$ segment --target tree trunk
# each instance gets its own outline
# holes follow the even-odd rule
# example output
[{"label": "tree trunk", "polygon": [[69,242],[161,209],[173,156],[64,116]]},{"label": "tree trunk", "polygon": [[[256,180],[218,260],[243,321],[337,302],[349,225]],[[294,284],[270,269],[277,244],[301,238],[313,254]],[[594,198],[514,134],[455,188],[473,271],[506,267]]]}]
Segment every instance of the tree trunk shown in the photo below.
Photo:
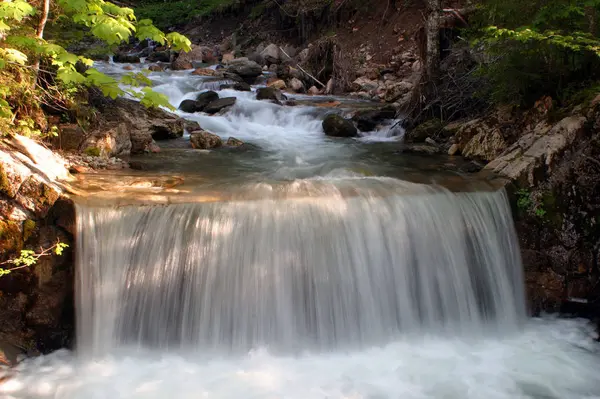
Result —
[{"label": "tree trunk", "polygon": [[[50,0],[43,0],[43,7],[41,17],[37,29],[36,35],[38,39],[43,39],[44,32],[46,24],[48,19],[50,7]],[[40,58],[41,57],[37,56],[33,67],[35,75],[34,86],[37,84],[40,64]]]},{"label": "tree trunk", "polygon": [[432,80],[436,78],[439,72],[440,56],[440,43],[439,36],[442,12],[440,0],[427,0],[428,17],[426,23],[426,53],[425,72],[427,80]]},{"label": "tree trunk", "polygon": [[595,7],[591,6],[586,6],[585,9],[585,14],[588,21],[588,28],[589,32],[592,36],[596,36],[597,34],[597,12]]}]

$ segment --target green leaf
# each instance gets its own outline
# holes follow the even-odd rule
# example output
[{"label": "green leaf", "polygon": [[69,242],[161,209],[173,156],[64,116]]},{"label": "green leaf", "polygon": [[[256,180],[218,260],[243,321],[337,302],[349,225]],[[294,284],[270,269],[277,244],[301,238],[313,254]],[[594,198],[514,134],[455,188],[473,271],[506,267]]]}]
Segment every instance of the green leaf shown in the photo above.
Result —
[{"label": "green leaf", "polygon": [[27,61],[27,56],[22,52],[12,48],[0,48],[0,56],[5,62],[9,62],[16,63],[24,66]]},{"label": "green leaf", "polygon": [[142,90],[141,104],[147,107],[157,107],[162,106],[172,110],[176,109],[169,103],[167,96],[161,93],[156,92],[149,88],[145,86]]},{"label": "green leaf", "polygon": [[173,32],[166,35],[166,37],[170,45],[177,51],[181,50],[182,51],[187,52],[191,50],[191,41],[186,37],[176,32]]}]

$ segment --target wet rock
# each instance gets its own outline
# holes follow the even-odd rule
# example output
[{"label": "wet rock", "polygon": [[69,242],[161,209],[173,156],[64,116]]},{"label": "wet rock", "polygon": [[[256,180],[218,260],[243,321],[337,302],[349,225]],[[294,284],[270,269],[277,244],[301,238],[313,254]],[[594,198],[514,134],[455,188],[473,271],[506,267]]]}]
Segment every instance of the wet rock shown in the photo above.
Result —
[{"label": "wet rock", "polygon": [[235,55],[232,53],[224,53],[222,57],[222,63],[227,64],[231,62],[235,59]]},{"label": "wet rock", "polygon": [[382,108],[362,110],[356,111],[352,117],[352,121],[356,122],[358,128],[363,132],[372,131],[376,129],[377,125],[386,120],[394,119],[396,115],[396,109],[390,106],[387,106]]},{"label": "wet rock", "polygon": [[337,114],[328,114],[323,121],[322,126],[324,131],[326,135],[334,137],[354,137],[358,135],[358,131],[352,122],[343,118],[343,117]]},{"label": "wet rock", "polygon": [[232,85],[232,88],[237,91],[247,91],[247,92],[251,91],[251,86],[248,84],[244,82],[239,82]]},{"label": "wet rock", "polygon": [[156,51],[150,54],[146,59],[147,62],[159,62],[170,63],[171,61],[171,53],[168,49],[164,51]]},{"label": "wet rock", "polygon": [[208,149],[221,147],[223,144],[222,139],[218,136],[214,134],[204,131],[198,131],[190,133],[190,143],[194,149]]},{"label": "wet rock", "polygon": [[236,101],[236,97],[225,97],[227,98],[223,98],[210,102],[203,110],[203,112],[205,112],[209,114],[214,114],[220,111],[225,108],[230,107],[234,105]]},{"label": "wet rock", "polygon": [[275,79],[267,83],[267,86],[270,87],[280,90],[284,89],[286,88],[286,84],[283,80],[279,79]]},{"label": "wet rock", "polygon": [[457,144],[452,144],[448,150],[448,155],[452,156],[456,155],[459,151],[459,148]]},{"label": "wet rock", "polygon": [[287,98],[281,91],[274,87],[266,87],[257,89],[256,94],[256,100],[270,100],[275,102],[279,104],[283,101],[287,99]]},{"label": "wet rock", "polygon": [[233,137],[229,137],[226,143],[227,146],[232,147],[238,147],[244,145],[244,142],[238,139]]},{"label": "wet rock", "polygon": [[225,71],[225,72],[221,73],[223,74],[223,78],[234,81],[240,83],[246,83],[243,78],[235,73]]},{"label": "wet rock", "polygon": [[196,105],[199,109],[199,111],[201,111],[210,103],[219,99],[219,95],[215,92],[210,90],[200,93],[196,98]]},{"label": "wet rock", "polygon": [[153,72],[163,72],[164,70],[164,68],[160,65],[150,65],[148,69]]},{"label": "wet rock", "polygon": [[176,62],[172,63],[171,68],[171,69],[176,70],[186,70],[193,69],[194,67],[192,62],[182,61],[178,62]]},{"label": "wet rock", "polygon": [[185,100],[183,100],[180,104],[178,108],[180,110],[187,113],[193,113],[202,111],[203,107],[197,105],[197,101],[189,99]]},{"label": "wet rock", "polygon": [[247,59],[242,58],[238,58],[231,61],[227,68],[227,72],[234,73],[245,79],[250,79],[255,78],[262,75],[262,67],[255,62]]},{"label": "wet rock", "polygon": [[113,56],[113,62],[118,63],[139,63],[140,61],[140,57],[136,55],[131,55],[119,53]]},{"label": "wet rock", "polygon": [[217,72],[213,69],[207,68],[196,68],[192,73],[193,75],[202,76],[214,76],[216,73]]},{"label": "wet rock", "polygon": [[288,87],[289,86],[294,92],[298,93],[302,93],[306,92],[306,89],[303,82],[299,79],[294,77],[295,78],[290,79]]}]

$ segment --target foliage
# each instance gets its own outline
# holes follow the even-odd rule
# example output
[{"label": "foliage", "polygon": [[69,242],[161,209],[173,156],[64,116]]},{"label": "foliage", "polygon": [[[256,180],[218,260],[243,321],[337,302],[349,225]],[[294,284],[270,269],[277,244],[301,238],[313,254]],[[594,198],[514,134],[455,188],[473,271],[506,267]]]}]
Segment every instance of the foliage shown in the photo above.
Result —
[{"label": "foliage", "polygon": [[544,95],[549,95],[560,101],[564,100],[566,92],[574,86],[580,86],[582,82],[595,81],[600,79],[600,43],[597,26],[600,13],[600,0],[559,0],[526,2],[514,0],[485,0],[471,23],[477,28],[475,46],[485,49],[488,57],[480,72],[490,83],[489,97],[496,102],[529,105]]},{"label": "foliage", "polygon": [[[35,265],[40,258],[45,256],[49,256],[53,254],[60,256],[63,254],[65,249],[69,247],[67,243],[58,242],[50,247],[45,249],[41,249],[39,253],[32,250],[21,250],[19,257],[0,263],[0,273],[0,277],[7,275],[14,271]],[[11,265],[14,267],[6,268],[1,267],[4,265]]]},{"label": "foliage", "polygon": [[167,7],[164,1],[154,1],[144,2],[135,8],[136,14],[143,18],[151,19],[160,29],[167,29],[190,22],[194,18],[207,16],[213,14],[223,12],[240,3],[240,0],[181,0],[177,1],[169,2]]},{"label": "foliage", "polygon": [[[42,104],[52,107],[66,107],[76,92],[85,87],[98,87],[105,95],[113,98],[125,94],[122,84],[148,85],[148,80],[141,75],[127,76],[119,81],[94,69],[92,60],[71,53],[54,41],[37,38],[35,16],[39,11],[25,0],[5,0],[0,3],[0,81],[5,83],[0,90],[0,126],[3,134],[26,131],[31,135],[46,133],[54,134],[55,130],[50,131],[48,127],[42,132],[38,123],[31,120],[27,111],[32,111],[26,104]],[[84,27],[88,32],[108,45],[117,45],[134,37],[138,39],[150,39],[162,45],[167,45],[176,50],[189,51],[192,43],[181,34],[175,33],[164,34],[147,19],[137,20],[132,8],[121,7],[103,0],[57,0],[55,18],[71,21]],[[131,94],[139,97],[145,106],[162,106],[171,107],[165,96],[145,88],[140,91],[131,90]],[[55,36],[60,36],[60,32],[54,32]],[[38,69],[38,65],[42,65],[45,69]]]},{"label": "foliage", "polygon": [[522,214],[526,214],[535,216],[541,219],[547,214],[547,212],[543,204],[543,200],[537,201],[529,190],[521,189],[516,192],[517,198],[517,206],[519,210]]}]

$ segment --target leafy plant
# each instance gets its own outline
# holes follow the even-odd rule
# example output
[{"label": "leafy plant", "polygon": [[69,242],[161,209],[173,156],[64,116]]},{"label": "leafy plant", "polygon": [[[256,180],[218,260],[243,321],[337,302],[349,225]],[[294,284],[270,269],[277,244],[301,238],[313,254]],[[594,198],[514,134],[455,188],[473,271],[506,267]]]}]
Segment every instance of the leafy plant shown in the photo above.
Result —
[{"label": "leafy plant", "polygon": [[[49,256],[53,254],[60,256],[62,255],[65,249],[69,247],[66,243],[58,242],[50,247],[45,249],[41,249],[38,253],[32,250],[21,250],[19,257],[0,263],[0,278],[14,271],[35,265],[40,258],[45,256]],[[5,268],[1,267],[4,265],[11,265],[14,267]]]},{"label": "leafy plant", "polygon": [[[0,126],[3,134],[26,131],[31,135],[39,135],[43,133],[27,116],[28,107],[22,105],[29,103],[43,103],[54,107],[66,101],[65,95],[72,94],[82,87],[98,87],[105,96],[115,98],[128,92],[140,98],[145,106],[163,106],[171,108],[166,97],[146,87],[140,92],[130,89],[123,89],[123,85],[148,85],[149,81],[141,76],[125,76],[122,80],[118,80],[104,74],[93,68],[93,61],[85,57],[72,54],[60,45],[43,39],[43,33],[36,30],[31,17],[38,14],[38,10],[25,0],[4,0],[0,5],[0,81],[8,82],[0,90]],[[114,45],[127,41],[132,37],[139,39],[150,39],[160,44],[169,46],[176,50],[187,51],[191,50],[191,42],[184,36],[175,32],[167,34],[156,28],[149,19],[137,20],[132,8],[121,7],[104,0],[58,0],[56,4],[57,18],[67,18],[74,23],[84,26],[92,35],[110,45]],[[46,65],[46,70],[39,70],[40,60]],[[20,87],[19,81],[28,82],[27,88]],[[80,65],[87,67],[84,73]],[[48,133],[55,134],[55,130]]]}]

